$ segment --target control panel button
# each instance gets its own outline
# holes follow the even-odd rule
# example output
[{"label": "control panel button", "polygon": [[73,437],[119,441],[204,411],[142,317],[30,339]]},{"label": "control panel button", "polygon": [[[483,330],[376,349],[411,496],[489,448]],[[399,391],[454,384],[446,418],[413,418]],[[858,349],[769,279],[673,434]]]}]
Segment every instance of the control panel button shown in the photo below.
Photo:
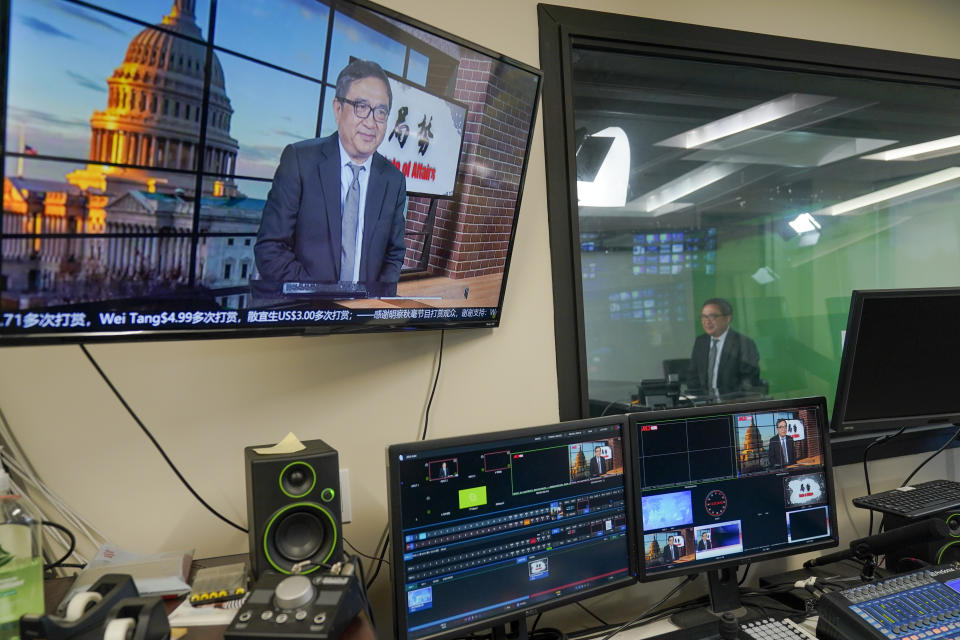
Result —
[{"label": "control panel button", "polygon": [[303,606],[311,602],[315,594],[315,590],[309,578],[302,576],[290,576],[281,581],[277,586],[274,593],[275,602],[278,607],[285,609],[295,609]]}]

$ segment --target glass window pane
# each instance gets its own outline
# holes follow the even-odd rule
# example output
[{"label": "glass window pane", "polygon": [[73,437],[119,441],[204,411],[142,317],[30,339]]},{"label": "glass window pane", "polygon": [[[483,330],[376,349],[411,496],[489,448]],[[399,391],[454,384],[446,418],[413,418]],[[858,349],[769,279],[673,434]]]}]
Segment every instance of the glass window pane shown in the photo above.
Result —
[{"label": "glass window pane", "polygon": [[[574,53],[574,96],[584,317],[591,398],[627,401],[641,379],[662,379],[672,371],[685,379],[692,359],[696,375],[684,381],[695,396],[737,392],[778,397],[834,394],[851,289],[958,285],[960,257],[954,248],[960,231],[955,213],[960,199],[960,116],[955,107],[959,93],[952,89],[580,48]],[[759,375],[727,370],[723,354],[743,353],[751,344],[758,352]],[[704,334],[725,335],[717,376],[704,388],[710,340]],[[733,315],[717,315],[722,302],[701,312],[702,303],[717,296],[731,302]]]},{"label": "glass window pane", "polygon": [[[402,78],[407,47],[374,28],[363,23],[352,17],[337,12],[335,16],[329,66],[328,65],[329,82],[335,83],[337,75],[349,62],[352,56],[376,62],[386,71]],[[357,16],[363,16],[368,19],[372,19],[372,15],[366,11],[357,11]]]},{"label": "glass window pane", "polygon": [[321,78],[323,70],[323,60],[330,9],[324,3],[289,0],[219,0],[217,8],[217,21],[215,35],[215,44],[272,64],[316,78]]},{"label": "glass window pane", "polygon": [[406,79],[421,85],[425,85],[427,80],[427,75],[429,63],[429,57],[415,50],[411,49],[409,52],[409,58],[407,66],[407,72]]},{"label": "glass window pane", "polygon": [[235,175],[272,178],[283,149],[287,144],[314,137],[321,85],[220,51],[219,56],[222,65],[233,112],[231,118],[230,135],[239,142],[239,152],[236,162]]},{"label": "glass window pane", "polygon": [[162,292],[188,281],[190,239],[194,216],[193,187],[186,188],[192,176],[167,172],[139,170],[103,171],[102,166],[7,157],[1,223],[4,235],[0,260],[5,278],[4,303],[21,308],[34,308],[62,303],[129,297],[148,291]]},{"label": "glass window pane", "polygon": [[[166,27],[180,32],[191,37],[205,38],[209,20],[210,0],[196,0],[194,8],[193,16],[177,14],[178,20],[173,19],[173,7],[176,0],[137,0],[133,2],[129,0],[89,0],[92,4],[155,25],[166,23]],[[62,10],[80,15],[87,10],[63,2]],[[97,14],[91,12],[87,17],[88,21],[94,19]]]}]

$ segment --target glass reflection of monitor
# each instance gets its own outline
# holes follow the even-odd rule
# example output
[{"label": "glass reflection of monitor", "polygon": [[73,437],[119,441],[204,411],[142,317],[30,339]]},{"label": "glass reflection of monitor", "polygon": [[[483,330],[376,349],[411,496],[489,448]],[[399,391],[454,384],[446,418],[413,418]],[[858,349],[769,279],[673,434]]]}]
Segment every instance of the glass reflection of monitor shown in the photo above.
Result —
[{"label": "glass reflection of monitor", "polygon": [[635,509],[640,575],[642,582],[706,571],[710,585],[711,611],[715,613],[739,608],[736,567],[746,563],[836,546],[838,542],[825,398],[821,397],[688,408],[632,414],[629,426],[634,492],[640,508]]},{"label": "glass reflection of monitor", "polygon": [[[624,473],[626,416],[612,416],[546,426],[389,446],[387,450],[392,580],[396,639],[449,638],[485,628],[526,638],[525,615],[634,583],[626,506],[629,483]],[[443,461],[456,460],[456,475],[441,479],[438,471]]]}]

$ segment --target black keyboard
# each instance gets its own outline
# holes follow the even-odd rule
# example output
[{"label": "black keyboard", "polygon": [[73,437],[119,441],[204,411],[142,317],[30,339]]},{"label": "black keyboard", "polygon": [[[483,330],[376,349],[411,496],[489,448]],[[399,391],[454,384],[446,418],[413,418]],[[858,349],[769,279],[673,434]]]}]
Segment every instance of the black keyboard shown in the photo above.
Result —
[{"label": "black keyboard", "polygon": [[291,296],[299,296],[323,298],[368,298],[368,290],[364,284],[352,282],[337,282],[333,283],[315,282],[295,282],[289,281],[283,283],[281,290],[284,295]]},{"label": "black keyboard", "polygon": [[920,518],[949,509],[960,507],[960,482],[945,480],[935,480],[858,498],[852,501],[855,506],[907,518]]}]

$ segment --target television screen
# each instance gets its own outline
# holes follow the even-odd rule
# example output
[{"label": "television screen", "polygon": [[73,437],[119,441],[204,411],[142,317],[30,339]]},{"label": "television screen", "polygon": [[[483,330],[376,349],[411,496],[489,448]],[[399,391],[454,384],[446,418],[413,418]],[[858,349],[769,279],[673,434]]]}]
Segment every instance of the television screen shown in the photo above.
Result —
[{"label": "television screen", "polygon": [[404,328],[496,326],[499,322],[540,88],[540,71],[363,0],[276,0],[269,3],[226,0],[92,0],[13,0],[5,3],[5,101],[0,101],[4,146],[2,211],[0,215],[0,344],[149,337],[262,335]]}]

